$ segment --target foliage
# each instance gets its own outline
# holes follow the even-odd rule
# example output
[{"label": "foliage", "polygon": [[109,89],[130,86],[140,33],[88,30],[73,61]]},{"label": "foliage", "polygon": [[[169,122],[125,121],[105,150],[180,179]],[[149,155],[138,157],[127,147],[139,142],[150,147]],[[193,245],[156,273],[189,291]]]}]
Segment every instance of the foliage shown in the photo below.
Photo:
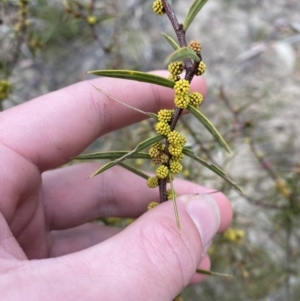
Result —
[{"label": "foliage", "polygon": [[[193,160],[185,156],[182,177],[204,185],[210,185],[230,195],[236,212],[232,230],[244,232],[242,239],[236,240],[235,231],[219,236],[211,250],[212,270],[233,275],[234,279],[210,276],[202,286],[187,289],[183,294],[184,300],[194,300],[198,294],[204,300],[267,300],[271,298],[282,300],[299,300],[299,295],[299,210],[300,165],[299,158],[299,130],[291,111],[297,112],[298,89],[290,84],[296,79],[294,72],[283,78],[283,63],[279,64],[280,74],[269,67],[281,60],[269,54],[268,44],[263,42],[276,38],[273,45],[282,40],[287,44],[297,32],[297,26],[287,23],[277,32],[270,20],[275,20],[275,15],[265,19],[267,26],[248,24],[252,31],[247,41],[243,40],[247,32],[233,34],[261,10],[267,14],[273,8],[265,9],[266,2],[258,3],[231,0],[218,2],[219,9],[210,5],[209,1],[199,16],[185,26],[194,38],[201,38],[203,46],[202,53],[209,70],[205,73],[211,91],[201,110],[219,132],[236,155],[232,158],[226,156],[214,139],[190,116],[182,116],[176,128],[188,138],[187,154],[192,150],[208,166],[222,166],[228,179],[232,179],[245,191],[246,196],[230,190],[228,183],[199,164],[196,169]],[[15,1],[1,1],[0,50],[0,81],[3,94],[1,106],[5,109],[41,94],[85,78],[85,71],[95,69],[125,69],[147,71],[161,67],[168,54],[179,47],[164,17],[150,15],[151,5],[148,1],[133,1],[126,3],[122,1],[34,1],[24,8]],[[134,149],[139,143],[155,135],[155,118],[107,136],[95,143],[87,152],[101,152],[103,157],[114,161],[126,153],[112,153],[111,149]],[[140,152],[132,154],[132,159],[125,161],[129,168],[149,171],[149,153]],[[183,22],[189,9],[184,2],[172,1]],[[132,221],[108,218],[103,221],[124,226]],[[257,55],[250,45],[254,42],[266,47]],[[293,13],[281,4],[271,4],[284,13]],[[247,18],[240,21],[234,14],[242,10]],[[292,48],[299,54],[298,45],[293,41]],[[233,61],[243,51],[248,55]],[[168,33],[160,36],[161,27]],[[237,42],[231,44],[230,39]]]}]

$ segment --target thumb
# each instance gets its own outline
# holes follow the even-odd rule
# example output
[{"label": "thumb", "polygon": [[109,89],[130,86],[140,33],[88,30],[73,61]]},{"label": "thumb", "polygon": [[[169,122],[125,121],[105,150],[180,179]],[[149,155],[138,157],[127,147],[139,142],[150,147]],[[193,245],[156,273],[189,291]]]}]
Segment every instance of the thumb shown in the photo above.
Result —
[{"label": "thumb", "polygon": [[[93,263],[92,272],[97,280],[100,291],[105,292],[105,300],[122,300],[125,295],[127,300],[170,300],[180,293],[184,287],[188,285],[218,229],[220,225],[220,214],[217,202],[210,195],[186,195],[178,198],[177,202],[181,231],[177,229],[172,201],[162,204],[147,212],[119,234],[90,250],[90,259]],[[96,296],[99,297],[99,291]]]},{"label": "thumb", "polygon": [[47,292],[47,300],[77,300],[123,300],[124,296],[128,300],[152,300],[163,301],[170,300],[180,293],[184,287],[188,285],[213,238],[220,226],[220,212],[216,200],[209,195],[186,195],[177,198],[177,204],[181,228],[180,233],[177,228],[172,202],[166,202],[147,212],[120,233],[105,241],[88,249],[75,253],[53,259],[43,260],[43,264],[36,262],[36,267],[32,264],[31,271],[37,270],[44,277],[38,277],[39,281],[30,281],[24,288],[32,296],[32,300],[37,300]]}]

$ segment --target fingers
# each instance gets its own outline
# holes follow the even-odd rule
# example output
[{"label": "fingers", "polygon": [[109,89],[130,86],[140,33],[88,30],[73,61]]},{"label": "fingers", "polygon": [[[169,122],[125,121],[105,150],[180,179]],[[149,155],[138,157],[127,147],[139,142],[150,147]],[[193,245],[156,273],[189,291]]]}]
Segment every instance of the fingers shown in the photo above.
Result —
[{"label": "fingers", "polygon": [[[181,232],[177,231],[172,205],[169,201],[153,209],[142,216],[123,231],[100,244],[86,250],[43,262],[39,261],[31,263],[30,272],[39,281],[32,281],[21,275],[23,287],[19,288],[20,294],[24,295],[26,293],[35,299],[47,288],[51,287],[48,298],[52,300],[57,299],[62,296],[67,300],[82,300],[87,298],[88,293],[88,300],[99,300],[99,296],[106,300],[120,300],[125,297],[130,300],[144,300],[172,300],[185,286],[189,284],[203,255],[203,251],[216,232],[220,225],[220,213],[216,202],[192,197],[178,200],[178,207],[181,225]],[[201,208],[201,215],[197,210]],[[195,215],[191,210],[195,210]]]},{"label": "fingers", "polygon": [[[1,113],[0,120],[0,141],[38,166],[41,171],[57,167],[67,162],[73,157],[80,153],[93,141],[98,137],[108,132],[142,120],[145,116],[133,110],[123,106],[99,92],[93,86],[98,87],[120,100],[144,111],[156,112],[161,108],[168,108],[173,107],[174,90],[146,83],[118,79],[100,78],[90,81],[85,81],[46,95]],[[200,76],[193,81],[191,90],[198,90],[204,94],[206,90],[204,81]],[[163,71],[156,74],[167,75]]]},{"label": "fingers", "polygon": [[50,235],[51,235],[51,244],[50,257],[56,257],[80,251],[95,245],[115,235],[121,231],[121,229],[114,227],[110,227],[100,224],[88,223],[81,226],[70,229],[59,231],[52,231]]},{"label": "fingers", "polygon": [[[203,281],[207,276],[204,274],[199,273],[195,273],[190,282],[189,285],[194,285],[199,283]],[[198,268],[204,270],[210,270],[211,264],[210,259],[208,255],[205,255],[200,264]]]},{"label": "fingers", "polygon": [[[91,179],[90,175],[100,167],[97,163],[84,163],[81,164],[55,170],[44,173],[43,180],[43,187],[44,205],[47,225],[51,229],[60,230],[75,227],[100,217],[108,216],[129,217],[137,217],[145,212],[148,204],[159,199],[158,189],[151,189],[147,187],[145,180],[134,174],[129,172],[121,167],[114,167]],[[221,214],[220,231],[224,230],[230,224],[232,217],[232,209],[229,200],[221,193],[213,193],[212,196],[217,200]],[[190,182],[178,179],[174,181],[174,186],[178,195],[189,194],[206,194],[213,190]]]}]

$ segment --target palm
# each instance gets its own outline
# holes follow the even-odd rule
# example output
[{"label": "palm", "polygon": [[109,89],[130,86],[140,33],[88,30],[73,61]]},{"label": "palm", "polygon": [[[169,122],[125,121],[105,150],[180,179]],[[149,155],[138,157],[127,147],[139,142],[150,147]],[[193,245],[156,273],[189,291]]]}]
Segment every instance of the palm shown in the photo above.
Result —
[{"label": "palm", "polygon": [[43,193],[41,176],[37,168],[10,149],[5,149],[6,158],[11,158],[14,163],[12,167],[8,160],[6,161],[8,164],[2,164],[1,172],[4,179],[4,175],[11,180],[8,187],[7,182],[1,181],[0,188],[2,192],[2,200],[1,211],[3,216],[0,221],[3,230],[5,229],[4,233],[1,233],[2,241],[6,237],[11,237],[7,242],[7,246],[5,251],[18,258],[24,258],[23,250],[28,258],[43,258],[48,255],[50,242],[47,229],[49,229],[47,219],[50,220],[44,210],[43,197]]},{"label": "palm", "polygon": [[[28,258],[43,258],[49,256],[52,249],[52,240],[49,230],[63,230],[81,225],[107,212],[99,212],[99,202],[105,200],[99,193],[99,183],[103,180],[86,180],[96,167],[85,167],[76,175],[70,171],[63,174],[53,171],[41,179],[41,174],[46,171],[58,167],[80,153],[94,140],[100,135],[140,120],[143,116],[132,110],[121,110],[119,104],[112,102],[94,89],[91,82],[84,82],[49,94],[0,114],[0,158],[5,158],[0,164],[0,188],[1,194],[0,205],[1,223],[0,242],[4,247],[0,251],[18,258],[25,258],[25,253]],[[128,86],[126,81],[122,81],[106,79],[96,79],[93,84],[101,83],[109,91],[113,89],[115,96],[130,99],[132,105],[148,111],[154,111],[158,109],[157,105],[167,107],[171,105],[172,93],[171,89],[154,88],[150,85],[132,82]],[[133,209],[128,206],[123,215],[139,215],[144,209],[146,205],[142,204]],[[104,196],[107,202],[116,202],[115,198]],[[128,177],[127,186],[120,189],[129,187],[132,183]],[[97,187],[97,193],[91,190]],[[77,189],[72,190],[71,184]],[[114,214],[110,207],[109,213]],[[120,87],[119,91],[114,88]],[[115,210],[120,209],[116,206]]]},{"label": "palm", "polygon": [[[122,108],[96,91],[91,84],[103,86],[108,93],[113,92],[117,98],[127,99],[131,106],[138,107],[145,111],[156,111],[162,107],[167,108],[172,106],[173,93],[168,89],[135,82],[103,79],[92,82],[84,82],[44,96],[1,113],[0,118],[0,268],[1,279],[0,288],[4,300],[16,300],[21,296],[31,296],[33,300],[50,299],[85,300],[87,291],[91,300],[97,300],[103,291],[112,300],[119,300],[121,296],[130,296],[134,301],[143,296],[153,296],[153,292],[163,300],[167,300],[178,293],[178,288],[186,285],[195,271],[202,249],[198,231],[188,214],[183,203],[178,207],[185,230],[180,235],[175,227],[172,204],[166,203],[157,210],[145,214],[119,235],[114,235],[120,230],[89,222],[101,216],[127,216],[138,217],[144,212],[148,203],[158,198],[158,192],[147,188],[144,180],[120,167],[113,168],[94,178],[88,177],[99,168],[99,163],[85,163],[57,169],[84,150],[90,143],[103,134],[141,120],[142,116],[136,112]],[[230,222],[232,213],[228,200],[220,194],[216,194],[221,213],[220,231],[224,230]],[[208,190],[186,181],[175,181],[177,193],[204,193]],[[199,78],[194,87],[205,89],[203,81]],[[59,257],[55,259],[25,261],[24,259],[42,258]],[[200,268],[206,268],[210,265],[207,259]],[[176,272],[184,266],[185,275]],[[174,282],[175,276],[169,271],[175,271],[178,279]],[[138,289],[132,291],[132,282]],[[151,279],[151,285],[143,279]],[[172,277],[172,282],[167,281]]]}]

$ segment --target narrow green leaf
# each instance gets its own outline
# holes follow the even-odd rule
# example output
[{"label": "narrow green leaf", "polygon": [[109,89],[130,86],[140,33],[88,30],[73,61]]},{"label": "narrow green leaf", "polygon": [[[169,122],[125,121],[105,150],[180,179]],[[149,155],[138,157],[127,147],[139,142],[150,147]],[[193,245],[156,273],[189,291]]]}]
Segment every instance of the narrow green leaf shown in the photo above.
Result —
[{"label": "narrow green leaf", "polygon": [[93,177],[105,171],[127,159],[134,154],[139,152],[146,148],[147,147],[152,145],[152,144],[161,140],[165,137],[161,135],[157,135],[157,136],[152,137],[138,144],[138,145],[134,150],[130,151],[129,151],[123,156],[117,159],[106,164],[99,169],[94,173],[90,176]]},{"label": "narrow green leaf", "polygon": [[196,272],[200,274],[203,274],[213,276],[229,277],[232,278],[233,276],[229,274],[227,274],[220,273],[209,271],[209,270],[197,269]]},{"label": "narrow green leaf", "polygon": [[94,74],[94,75],[125,79],[132,80],[140,81],[172,88],[174,87],[174,82],[163,77],[148,73],[131,70],[91,70],[93,71],[88,71],[89,74]]},{"label": "narrow green leaf", "polygon": [[[82,154],[74,158],[75,159],[84,160],[88,160],[107,159],[114,160],[119,158],[127,154],[129,152],[127,151],[111,151],[107,152],[97,152],[85,154]],[[128,157],[128,159],[151,159],[148,153],[142,152],[137,152],[139,153],[135,153]]]},{"label": "narrow green leaf", "polygon": [[130,166],[122,162],[122,163],[117,164],[128,170],[145,179],[148,179],[149,177],[150,176],[146,174],[141,171]]},{"label": "narrow green leaf", "polygon": [[174,40],[169,36],[165,33],[161,32],[161,33],[173,48],[175,50],[179,49],[181,47],[174,41],[176,40]]},{"label": "narrow green leaf", "polygon": [[146,115],[151,118],[152,118],[156,121],[158,121],[158,117],[155,113],[147,112],[144,111],[130,105],[126,103],[125,103],[106,92],[101,89],[94,86],[92,86],[100,92],[108,97],[113,100],[129,108],[142,114]]},{"label": "narrow green leaf", "polygon": [[192,22],[193,22],[194,18],[196,17],[198,13],[202,8],[208,0],[194,0],[194,1],[189,9],[188,13],[185,19],[183,27],[186,32],[187,30]]},{"label": "narrow green leaf", "polygon": [[175,216],[177,228],[179,233],[180,233],[181,229],[180,224],[179,216],[178,212],[176,199],[175,192],[173,184],[172,176],[173,175],[169,174],[169,180],[171,188],[172,194],[172,199],[173,205]]},{"label": "narrow green leaf", "polygon": [[194,153],[192,150],[185,147],[183,149],[183,154],[184,154],[194,160],[201,164],[219,176],[227,182],[234,188],[238,191],[244,194],[243,190],[232,180],[230,179],[222,169],[215,165],[214,164],[210,164],[206,161],[202,159],[196,155]]},{"label": "narrow green leaf", "polygon": [[182,47],[172,53],[166,58],[165,63],[167,65],[172,62],[177,61],[183,61],[187,59],[192,59],[198,62],[200,61],[200,58],[198,56],[191,48],[187,47]]},{"label": "narrow green leaf", "polygon": [[202,113],[196,108],[190,105],[187,107],[188,111],[194,115],[203,125],[212,135],[216,140],[218,142],[219,142],[222,147],[230,154],[232,154],[232,153],[229,147],[221,135],[215,127],[203,113]]}]

